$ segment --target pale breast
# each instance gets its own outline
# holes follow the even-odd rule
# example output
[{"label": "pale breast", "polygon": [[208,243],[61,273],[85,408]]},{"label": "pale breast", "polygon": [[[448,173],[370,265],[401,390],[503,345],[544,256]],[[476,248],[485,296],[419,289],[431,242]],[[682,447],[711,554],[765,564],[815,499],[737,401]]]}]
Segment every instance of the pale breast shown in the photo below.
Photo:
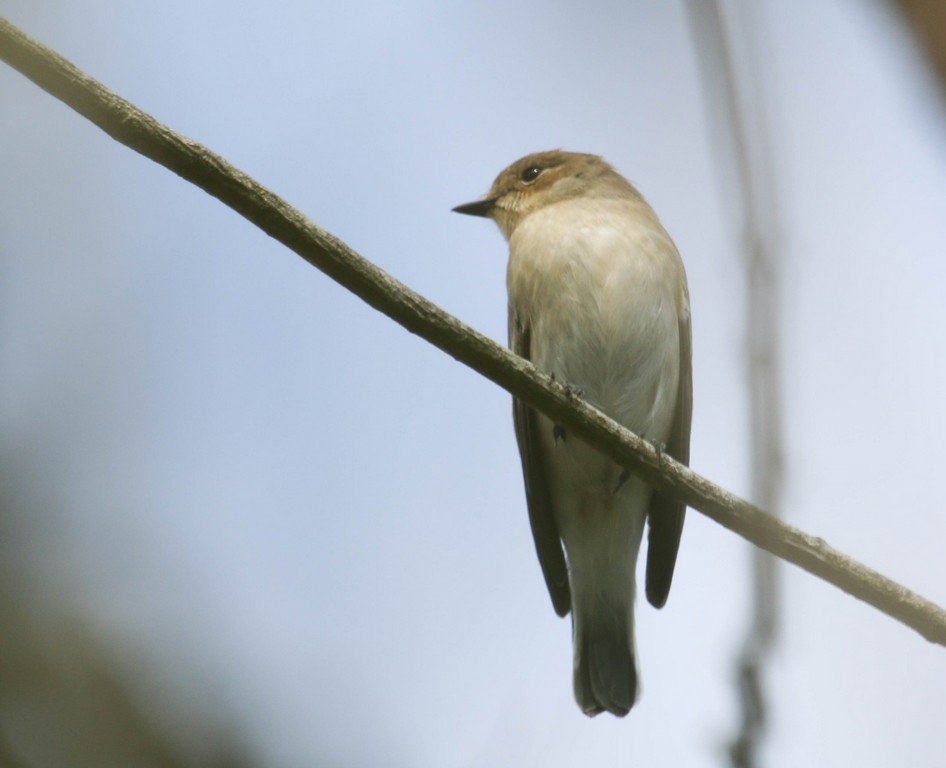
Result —
[{"label": "pale breast", "polygon": [[575,200],[550,206],[527,217],[511,236],[507,282],[511,304],[531,331],[531,357],[536,366],[583,390],[585,398],[628,427],[662,441],[671,427],[679,370],[679,313],[685,309],[685,280],[677,250],[645,202]]}]

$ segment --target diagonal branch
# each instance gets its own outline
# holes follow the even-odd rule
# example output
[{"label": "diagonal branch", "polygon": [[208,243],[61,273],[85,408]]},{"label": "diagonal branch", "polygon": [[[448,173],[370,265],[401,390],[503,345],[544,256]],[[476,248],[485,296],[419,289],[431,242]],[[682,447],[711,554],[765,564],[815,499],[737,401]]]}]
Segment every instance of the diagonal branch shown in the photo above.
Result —
[{"label": "diagonal branch", "polygon": [[32,39],[0,17],[0,58],[122,143],[181,176],[217,198],[384,314],[544,413],[657,488],[685,500],[688,505],[764,549],[829,582],[919,632],[926,640],[946,646],[946,611],[815,538],[778,520],[655,450],[652,445],[567,392],[564,387],[534,369],[532,365],[466,325],[386,274],[261,185],[198,143],[181,136],[81,72],[67,60]]}]

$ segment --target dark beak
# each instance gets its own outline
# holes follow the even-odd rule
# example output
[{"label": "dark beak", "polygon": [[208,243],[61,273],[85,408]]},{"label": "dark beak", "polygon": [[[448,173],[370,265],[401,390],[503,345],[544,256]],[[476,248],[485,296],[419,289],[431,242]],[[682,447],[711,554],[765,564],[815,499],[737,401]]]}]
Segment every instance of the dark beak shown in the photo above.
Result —
[{"label": "dark beak", "polygon": [[455,206],[452,210],[459,213],[464,214],[483,217],[489,217],[495,205],[497,198],[491,198]]}]

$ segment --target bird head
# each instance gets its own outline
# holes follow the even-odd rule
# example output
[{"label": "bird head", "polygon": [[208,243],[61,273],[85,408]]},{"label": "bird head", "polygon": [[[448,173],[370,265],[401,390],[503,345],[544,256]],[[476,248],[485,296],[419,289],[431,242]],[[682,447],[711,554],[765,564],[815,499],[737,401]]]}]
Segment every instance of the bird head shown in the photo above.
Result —
[{"label": "bird head", "polygon": [[639,193],[601,157],[589,154],[553,150],[528,155],[511,164],[498,175],[484,199],[454,207],[454,212],[491,218],[495,221],[508,240],[521,221],[530,214],[551,205],[581,197],[626,198],[630,195],[639,198]]}]

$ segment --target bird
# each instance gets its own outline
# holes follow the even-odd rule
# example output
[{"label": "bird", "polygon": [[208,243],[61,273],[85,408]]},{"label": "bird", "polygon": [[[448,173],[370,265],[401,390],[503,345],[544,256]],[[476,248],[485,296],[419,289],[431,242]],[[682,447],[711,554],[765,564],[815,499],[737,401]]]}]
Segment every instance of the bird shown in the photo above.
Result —
[{"label": "bird", "polygon": [[[676,246],[641,193],[600,156],[552,149],[527,155],[502,170],[484,198],[452,208],[454,212],[493,219],[508,242],[508,332],[510,349],[619,423],[652,442],[661,451],[688,465],[692,410],[691,319],[686,272]],[[685,517],[686,504],[651,487],[514,396],[513,421],[520,454],[530,523],[540,566],[557,615],[572,615],[574,696],[580,708],[589,717],[605,711],[623,718],[637,701],[639,676],[634,631],[636,565],[645,523],[649,525],[645,592],[650,604],[663,608],[669,593]]]}]

